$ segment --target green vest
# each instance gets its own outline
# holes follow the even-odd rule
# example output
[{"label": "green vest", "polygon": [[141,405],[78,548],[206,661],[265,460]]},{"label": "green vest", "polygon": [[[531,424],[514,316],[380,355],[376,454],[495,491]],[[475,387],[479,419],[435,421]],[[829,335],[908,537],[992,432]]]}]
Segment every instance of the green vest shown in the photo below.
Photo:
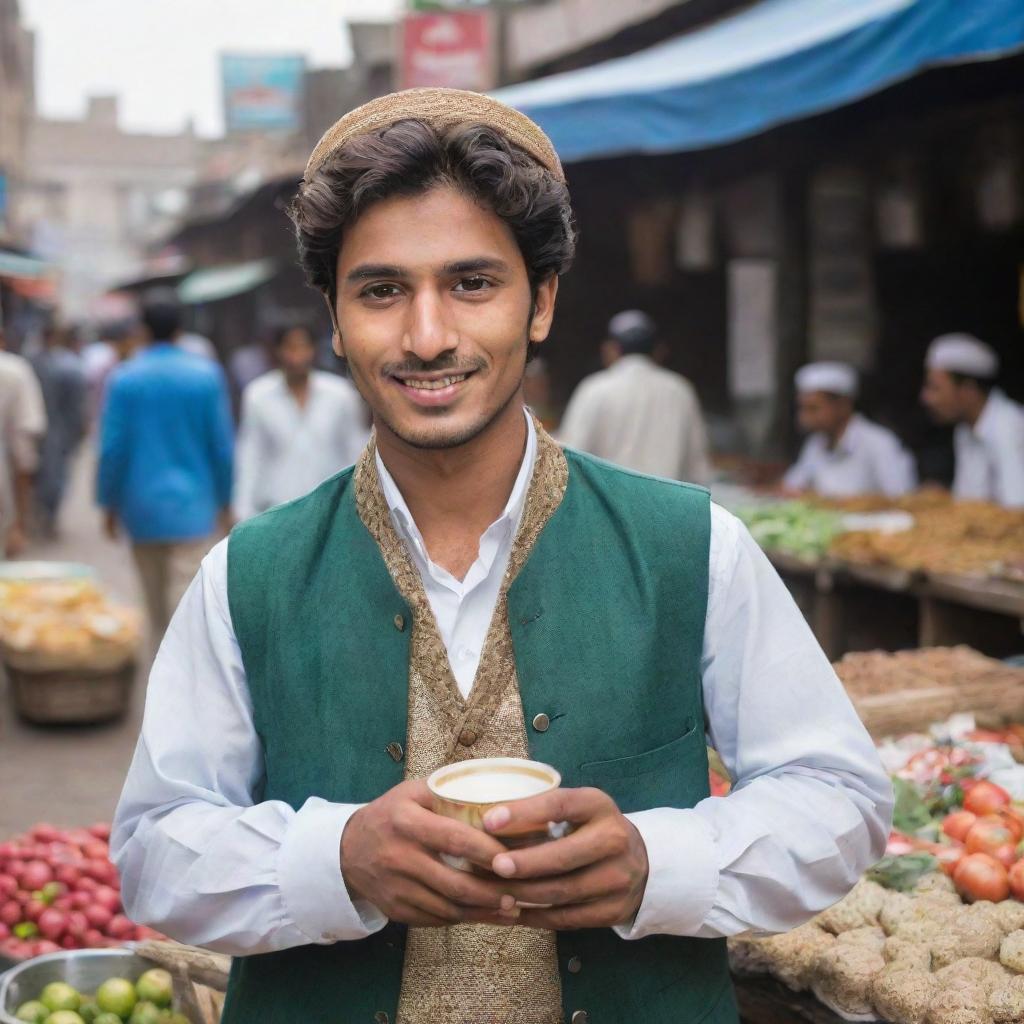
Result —
[{"label": "green vest", "polygon": [[[509,591],[509,615],[531,757],[558,767],[566,787],[596,786],[614,797],[623,813],[658,807],[690,808],[709,794],[700,668],[707,600],[710,519],[708,495],[700,488],[644,477],[568,450],[569,478],[565,496]],[[241,525],[231,534],[227,587],[231,616],[240,647],[266,767],[262,799],[283,800],[297,810],[311,796],[347,803],[369,802],[403,780],[403,768],[387,752],[406,737],[410,613],[356,509],[350,469],[298,500]],[[724,941],[657,936],[625,942],[610,929],[558,933],[558,953],[566,1022],[585,1009],[591,1024],[737,1024]],[[222,1024],[395,1024],[403,961],[405,927],[391,924],[367,939],[238,958],[233,967]],[[551,720],[547,731],[537,733],[529,725],[541,711]]]}]

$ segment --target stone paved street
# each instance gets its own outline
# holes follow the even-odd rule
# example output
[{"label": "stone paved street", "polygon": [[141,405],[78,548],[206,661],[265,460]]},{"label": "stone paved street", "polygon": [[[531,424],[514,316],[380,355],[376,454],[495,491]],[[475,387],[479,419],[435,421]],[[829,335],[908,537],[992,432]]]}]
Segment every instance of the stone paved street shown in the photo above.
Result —
[{"label": "stone paved street", "polygon": [[[111,818],[134,747],[141,719],[147,665],[140,664],[130,710],[122,720],[105,725],[85,727],[39,727],[23,722],[14,712],[5,681],[0,682],[0,835],[0,841],[42,819],[61,826],[82,825]],[[138,605],[139,595],[132,559],[126,542],[113,543],[104,535],[100,516],[93,502],[94,457],[90,448],[82,451],[74,472],[71,489],[62,512],[62,535],[58,541],[34,544],[25,557],[86,562],[95,566],[111,592],[118,598]]]}]

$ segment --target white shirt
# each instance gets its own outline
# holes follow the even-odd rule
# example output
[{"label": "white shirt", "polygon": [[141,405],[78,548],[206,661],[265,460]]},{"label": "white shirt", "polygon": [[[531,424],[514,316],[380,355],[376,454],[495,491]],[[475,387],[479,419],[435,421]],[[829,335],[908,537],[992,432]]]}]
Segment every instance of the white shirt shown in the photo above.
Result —
[{"label": "white shirt", "polygon": [[47,417],[41,387],[37,376],[28,360],[17,354],[0,351],[0,530],[6,530],[15,519],[16,511],[12,473],[32,473],[38,466],[40,444],[47,428]]},{"label": "white shirt", "polygon": [[913,459],[893,432],[856,413],[851,418],[839,442],[832,448],[825,433],[814,433],[805,441],[798,460],[785,474],[784,483],[793,489],[810,490],[827,497],[844,497],[866,494],[881,494],[891,497],[901,496],[916,487],[916,471]]},{"label": "white shirt", "polygon": [[[629,815],[646,844],[651,869],[643,903],[632,926],[615,929],[626,939],[657,933],[713,937],[749,930],[786,931],[843,896],[884,849],[890,825],[893,794],[877,754],[834,672],[778,576],[738,519],[713,505],[708,606],[702,659],[703,691],[710,739],[736,781],[731,796],[702,800],[694,809],[655,809]],[[374,906],[348,898],[340,867],[340,835],[357,806],[310,797],[297,812],[282,801],[253,802],[265,769],[226,593],[227,542],[212,550],[172,620],[150,677],[142,733],[115,817],[112,846],[128,914],[180,940],[233,954],[252,954],[307,944],[360,939],[384,926],[385,918]],[[441,593],[455,589],[436,565],[422,579],[443,634],[480,650],[489,617],[472,595],[498,592],[522,503],[515,496],[491,529],[456,601]],[[512,495],[532,471],[532,442]],[[413,522],[399,494],[394,509]],[[469,673],[452,660],[462,687]]]},{"label": "white shirt", "polygon": [[1024,407],[1010,399],[1000,389],[992,389],[980,416],[973,428],[967,424],[959,424],[954,431],[955,473],[953,487],[955,497],[962,500],[972,499],[993,501],[1008,507],[1024,507]]},{"label": "white shirt", "polygon": [[705,427],[698,398],[692,385],[682,376],[659,366],[646,355],[633,354],[623,356],[607,369],[593,374],[582,381],[572,396],[559,428],[558,439],[565,444],[642,473],[703,484],[709,480],[708,446]]},{"label": "white shirt", "polygon": [[354,463],[366,443],[369,433],[364,421],[359,393],[348,380],[323,371],[311,371],[306,405],[301,407],[288,387],[284,374],[276,369],[252,381],[243,392],[236,459],[234,511],[241,520],[308,493],[327,478]]}]

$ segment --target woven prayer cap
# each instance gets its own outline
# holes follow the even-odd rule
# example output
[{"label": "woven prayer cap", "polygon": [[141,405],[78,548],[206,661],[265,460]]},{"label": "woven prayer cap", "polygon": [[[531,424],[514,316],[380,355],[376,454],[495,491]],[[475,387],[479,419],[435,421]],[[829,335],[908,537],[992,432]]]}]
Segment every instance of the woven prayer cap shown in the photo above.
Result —
[{"label": "woven prayer cap", "polygon": [[334,152],[355,137],[375,133],[406,119],[421,120],[442,132],[458,125],[481,124],[491,128],[525,151],[560,180],[565,181],[560,161],[548,137],[534,122],[520,112],[488,96],[470,91],[442,88],[417,88],[389,94],[369,102],[347,113],[325,132],[310,156],[303,179],[308,182]]}]

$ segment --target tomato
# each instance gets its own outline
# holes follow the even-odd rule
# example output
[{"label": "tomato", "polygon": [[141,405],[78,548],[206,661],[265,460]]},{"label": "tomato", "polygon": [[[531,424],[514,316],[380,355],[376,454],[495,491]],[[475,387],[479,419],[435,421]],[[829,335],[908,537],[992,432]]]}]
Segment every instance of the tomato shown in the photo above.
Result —
[{"label": "tomato", "polygon": [[997,849],[1008,845],[1012,847],[1015,843],[1014,835],[1001,821],[982,818],[969,828],[964,842],[968,853],[988,853],[993,854]]},{"label": "tomato", "polygon": [[966,792],[964,800],[964,809],[979,815],[984,815],[1007,808],[1011,802],[1010,794],[1000,786],[984,780],[979,781]]},{"label": "tomato", "polygon": [[1024,822],[1016,812],[1011,809],[1006,809],[992,813],[991,815],[986,815],[979,819],[985,821],[997,821],[1006,828],[1013,834],[1013,843],[1019,842],[1024,836]]},{"label": "tomato", "polygon": [[1024,860],[1020,860],[1011,867],[1008,874],[1008,879],[1011,892],[1015,899],[1024,901]]},{"label": "tomato", "polygon": [[964,848],[960,845],[954,846],[937,846],[932,852],[939,862],[943,870],[947,875],[952,876],[957,866],[966,854]]},{"label": "tomato", "polygon": [[1007,843],[990,852],[990,854],[998,860],[1008,869],[1018,860],[1016,848],[1012,843]]},{"label": "tomato", "polygon": [[957,811],[948,815],[942,823],[942,831],[951,838],[959,842],[964,842],[968,832],[977,820],[977,815],[969,811]]},{"label": "tomato", "polygon": [[964,897],[970,900],[980,900],[999,902],[1007,898],[1010,891],[1007,869],[997,859],[984,853],[973,853],[964,857],[955,869],[953,877],[955,885]]}]

